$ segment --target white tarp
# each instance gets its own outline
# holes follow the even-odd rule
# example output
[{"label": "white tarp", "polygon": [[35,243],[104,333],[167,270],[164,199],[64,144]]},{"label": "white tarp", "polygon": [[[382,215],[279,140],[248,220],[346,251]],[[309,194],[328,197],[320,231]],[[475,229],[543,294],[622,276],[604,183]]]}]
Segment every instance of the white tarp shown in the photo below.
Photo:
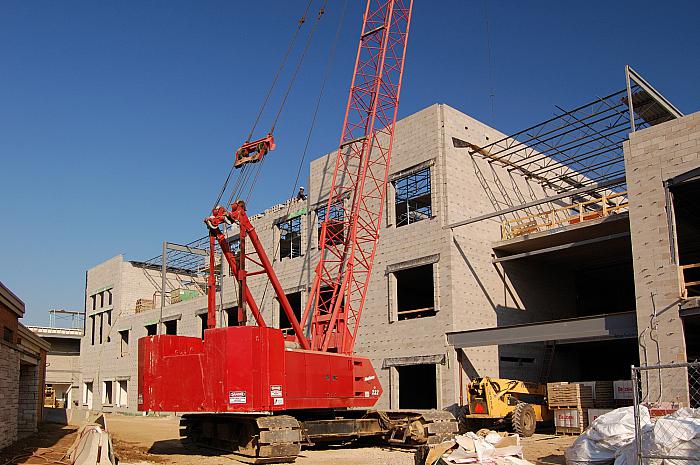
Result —
[{"label": "white tarp", "polygon": [[[598,417],[576,440],[565,452],[565,456],[567,465],[584,465],[607,464],[612,463],[624,447],[634,442],[635,438],[634,407],[626,407],[614,410]],[[640,425],[650,425],[649,413],[646,407],[640,405]]]},{"label": "white tarp", "polygon": [[[625,407],[608,413],[597,418],[589,428],[567,450],[565,454],[567,465],[600,465],[613,463],[617,465],[637,465],[637,447],[635,439],[634,414],[633,407]],[[700,465],[700,409],[682,408],[672,414],[651,421],[648,410],[645,406],[639,406],[642,452],[646,455],[686,457],[688,459],[651,459],[645,462],[651,465]]]},{"label": "white tarp", "polygon": [[[649,459],[644,461],[650,465],[700,465],[700,409],[682,408],[671,414],[657,419],[653,424],[645,425],[642,429],[642,450],[644,455],[655,456],[664,456],[683,457],[676,459]],[[637,444],[632,441],[621,453],[615,461],[615,465],[637,465]]]}]

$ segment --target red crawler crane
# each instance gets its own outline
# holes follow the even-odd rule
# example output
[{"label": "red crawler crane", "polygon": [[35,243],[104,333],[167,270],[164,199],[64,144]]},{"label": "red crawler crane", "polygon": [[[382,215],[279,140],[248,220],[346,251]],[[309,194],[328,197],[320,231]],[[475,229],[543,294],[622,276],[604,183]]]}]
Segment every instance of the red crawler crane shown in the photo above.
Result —
[{"label": "red crawler crane", "polygon": [[[320,258],[301,322],[296,318],[255,230],[249,220],[243,202],[236,202],[227,209],[218,205],[206,220],[210,235],[210,262],[207,327],[203,338],[162,335],[139,339],[139,410],[193,412],[182,417],[183,434],[193,441],[248,456],[260,462],[293,461],[300,451],[301,441],[323,441],[374,435],[396,442],[416,444],[439,441],[456,430],[456,423],[450,413],[439,411],[418,412],[369,410],[383,393],[370,360],[353,354],[378,239],[392,147],[413,0],[368,0],[330,193],[320,236]],[[249,309],[258,325],[216,328],[216,292],[214,250],[217,242],[239,285],[239,307]],[[278,329],[267,326],[248,286],[247,278],[259,274],[266,275],[294,332],[293,342]],[[248,144],[237,152],[237,166],[260,160],[275,145],[271,142]],[[236,224],[240,227],[240,252],[235,256],[219,226],[223,223]],[[245,250],[248,241],[254,251]]]}]

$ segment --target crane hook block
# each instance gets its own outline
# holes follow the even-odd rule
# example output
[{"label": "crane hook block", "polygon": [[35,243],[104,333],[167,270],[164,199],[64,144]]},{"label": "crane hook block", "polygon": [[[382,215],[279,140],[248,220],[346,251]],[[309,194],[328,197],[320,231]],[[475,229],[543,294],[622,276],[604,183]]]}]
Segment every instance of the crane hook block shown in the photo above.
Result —
[{"label": "crane hook block", "polygon": [[244,143],[236,152],[234,165],[237,169],[248,163],[255,163],[260,161],[269,151],[274,150],[276,146],[274,140],[272,133],[263,138],[255,141]]}]

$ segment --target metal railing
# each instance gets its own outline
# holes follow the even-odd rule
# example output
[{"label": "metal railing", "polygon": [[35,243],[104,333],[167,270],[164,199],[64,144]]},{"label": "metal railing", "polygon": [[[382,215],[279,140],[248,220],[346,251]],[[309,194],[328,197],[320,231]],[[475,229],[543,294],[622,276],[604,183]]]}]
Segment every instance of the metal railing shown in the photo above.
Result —
[{"label": "metal railing", "polygon": [[613,213],[620,213],[628,210],[627,191],[601,196],[600,198],[566,205],[543,212],[506,220],[502,222],[501,228],[502,240],[508,239],[547,230],[566,225],[575,224],[606,217]]},{"label": "metal railing", "polygon": [[635,442],[638,465],[688,465],[700,463],[696,439],[692,439],[694,433],[688,433],[700,423],[700,362],[694,362],[632,367],[632,383],[634,404]]}]

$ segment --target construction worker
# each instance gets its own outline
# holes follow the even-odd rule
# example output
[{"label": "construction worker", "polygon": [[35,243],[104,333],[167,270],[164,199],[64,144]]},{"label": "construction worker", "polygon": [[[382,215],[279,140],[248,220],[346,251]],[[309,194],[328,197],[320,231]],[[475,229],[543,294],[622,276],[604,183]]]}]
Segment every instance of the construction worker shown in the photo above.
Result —
[{"label": "construction worker", "polygon": [[299,191],[296,197],[296,200],[305,200],[307,199],[307,195],[305,194],[304,187],[302,186],[300,186]]}]

